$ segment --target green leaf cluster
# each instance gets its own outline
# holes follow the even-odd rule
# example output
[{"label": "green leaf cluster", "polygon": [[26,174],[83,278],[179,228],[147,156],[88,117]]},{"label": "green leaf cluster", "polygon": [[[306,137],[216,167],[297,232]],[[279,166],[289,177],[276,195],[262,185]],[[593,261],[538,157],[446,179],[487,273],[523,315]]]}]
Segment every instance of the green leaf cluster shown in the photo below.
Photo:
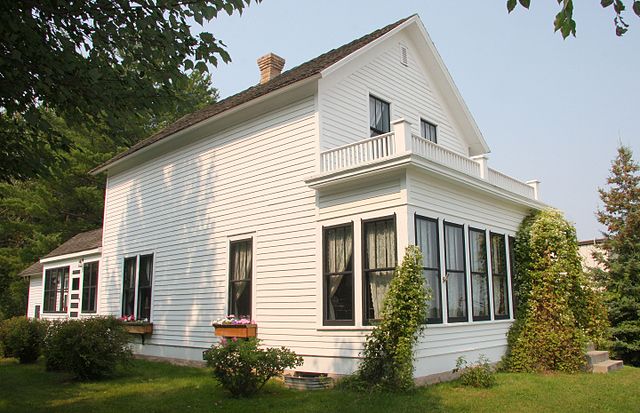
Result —
[{"label": "green leaf cluster", "polygon": [[40,355],[44,337],[46,330],[46,323],[40,320],[34,319],[28,319],[23,316],[21,317],[14,317],[0,322],[0,356],[18,358],[20,363],[32,363],[36,361]]},{"label": "green leaf cluster", "polygon": [[459,372],[460,374],[459,382],[466,386],[481,388],[488,388],[493,387],[496,383],[496,379],[495,372],[489,362],[489,360],[485,355],[481,354],[475,363],[470,363],[461,355],[456,361],[456,367],[453,371],[454,373]]},{"label": "green leaf cluster", "polygon": [[396,270],[385,298],[381,321],[373,330],[367,339],[363,353],[363,359],[356,374],[356,379],[367,384],[372,388],[377,388],[389,390],[408,390],[414,386],[413,376],[414,366],[414,347],[425,326],[425,322],[427,315],[427,303],[429,294],[425,288],[425,282],[422,273],[422,254],[417,246],[409,246],[406,250],[402,263]]},{"label": "green leaf cluster", "polygon": [[612,327],[612,342],[611,347],[616,356],[620,358],[627,364],[640,366],[640,165],[634,161],[631,149],[623,146],[618,149],[618,154],[611,167],[611,173],[607,181],[608,188],[599,190],[604,208],[597,213],[599,222],[605,225],[607,229],[603,246],[606,253],[599,256],[606,270],[601,276],[606,293],[609,317]]},{"label": "green leaf cluster", "polygon": [[516,267],[514,280],[517,297],[516,321],[508,333],[508,353],[505,359],[505,366],[512,371],[555,371],[576,372],[584,366],[584,351],[587,341],[602,343],[607,335],[606,313],[601,296],[582,271],[575,230],[559,211],[549,209],[534,212],[525,218],[516,235],[515,258]]}]

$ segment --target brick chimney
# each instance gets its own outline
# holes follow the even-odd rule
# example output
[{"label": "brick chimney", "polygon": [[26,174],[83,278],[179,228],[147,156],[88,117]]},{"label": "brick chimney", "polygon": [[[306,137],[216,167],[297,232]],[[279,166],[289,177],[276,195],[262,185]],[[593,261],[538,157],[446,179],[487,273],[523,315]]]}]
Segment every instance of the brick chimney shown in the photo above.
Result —
[{"label": "brick chimney", "polygon": [[283,68],[285,63],[284,59],[272,53],[270,53],[257,59],[257,61],[261,75],[260,84],[264,84],[280,74]]}]

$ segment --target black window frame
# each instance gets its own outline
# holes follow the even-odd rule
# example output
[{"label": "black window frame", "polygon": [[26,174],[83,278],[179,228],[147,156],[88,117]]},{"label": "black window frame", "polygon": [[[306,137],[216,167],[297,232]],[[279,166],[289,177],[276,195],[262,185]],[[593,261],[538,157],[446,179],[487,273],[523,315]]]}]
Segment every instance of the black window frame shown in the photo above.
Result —
[{"label": "black window frame", "polygon": [[[137,320],[142,320],[146,318],[148,322],[151,322],[153,302],[153,283],[155,264],[155,253],[149,253],[147,254],[139,254],[132,256],[125,256],[123,262],[123,266],[121,312],[121,316],[132,316]],[[151,260],[150,273],[148,277],[149,283],[141,286],[140,267],[143,258],[148,258]],[[135,264],[133,267],[134,271],[132,275],[131,274],[133,287],[128,287],[125,283],[127,272],[127,262],[131,262],[132,259]],[[143,292],[148,290],[149,294],[149,305],[148,314],[140,314],[143,313],[141,296]],[[125,299],[129,298],[128,294],[132,294],[133,300],[131,314],[126,309]]]},{"label": "black window frame", "polygon": [[[254,258],[254,241],[253,237],[234,239],[229,241],[228,268],[228,300],[227,315],[233,315],[237,317],[247,317],[252,320],[253,306],[253,274],[255,266],[253,258]],[[251,255],[251,267],[249,271],[249,277],[239,280],[232,280],[233,264],[233,246],[248,242],[249,242]],[[248,287],[249,301],[249,314],[239,314],[233,311],[234,307],[233,293],[234,291],[232,284],[237,284],[239,283],[248,283],[247,289]]]},{"label": "black window frame", "polygon": [[[45,275],[43,289],[43,302],[42,313],[66,313],[68,309],[67,305],[69,300],[70,268],[69,266],[62,266],[45,270]],[[57,283],[53,289],[49,288],[51,283],[50,282],[52,276],[58,277],[59,275],[63,276],[62,281],[62,288],[59,288],[61,284]],[[53,302],[53,309],[50,309],[49,302]]]},{"label": "black window frame", "polygon": [[[422,138],[436,144],[438,143],[438,127],[435,123],[428,121],[421,117],[420,122],[420,134]],[[433,130],[434,135],[433,140],[427,136],[427,130]]]},{"label": "black window frame", "polygon": [[[495,277],[504,277],[505,287],[504,292],[506,296],[506,315],[499,315],[496,313],[497,309],[497,305],[494,301],[493,315],[495,320],[503,320],[510,319],[511,315],[511,294],[509,290],[508,270],[507,254],[509,253],[507,243],[507,237],[503,234],[492,232],[490,232],[490,240],[489,244],[491,260],[492,295],[495,302],[495,292],[496,286],[494,282],[493,283]],[[503,244],[504,273],[496,273],[495,270],[493,254],[493,238],[494,236],[502,238]]]},{"label": "black window frame", "polygon": [[436,318],[432,317],[427,317],[426,322],[428,324],[442,324],[444,319],[444,303],[442,297],[442,280],[440,256],[440,235],[439,220],[420,215],[416,213],[414,216],[414,241],[416,246],[421,247],[418,243],[418,220],[422,220],[434,223],[436,230],[436,247],[437,267],[435,268],[422,266],[423,274],[424,276],[424,271],[435,271],[438,275],[437,291],[433,291],[433,294],[439,296],[440,306],[440,317]]},{"label": "black window frame", "polygon": [[[469,226],[468,229],[469,245],[468,249],[469,259],[469,268],[471,291],[471,313],[473,321],[484,321],[491,320],[491,290],[489,282],[489,273],[488,258],[486,237],[488,232],[485,230]],[[483,275],[486,286],[486,302],[488,307],[486,316],[476,316],[474,313],[474,275]],[[473,264],[472,250],[471,245],[472,241],[471,234],[473,231],[482,235],[485,245],[483,249],[485,265],[485,272],[474,271]]]},{"label": "black window frame", "polygon": [[508,245],[507,248],[507,253],[509,257],[509,277],[511,288],[511,303],[512,305],[511,310],[514,317],[518,308],[518,290],[516,285],[515,264],[515,246],[516,238],[510,234],[507,238]]},{"label": "black window frame", "polygon": [[[447,321],[450,323],[469,322],[469,306],[468,287],[466,261],[465,257],[466,255],[466,247],[464,225],[452,223],[453,222],[443,221],[443,229],[445,240],[444,244],[445,258],[445,264],[444,262],[446,280],[447,316]],[[455,227],[460,229],[462,234],[463,270],[450,270],[447,266],[447,242],[446,238],[447,234],[446,230],[447,226]],[[449,273],[461,274],[463,279],[464,285],[465,307],[465,315],[458,317],[451,317],[449,313],[450,306],[449,303]]]},{"label": "black window frame", "polygon": [[[369,97],[369,115],[370,137],[373,137],[388,133],[391,131],[390,114],[391,104],[383,99],[377,97],[377,96],[370,94]],[[384,117],[384,113],[382,113],[382,125],[383,129],[376,128],[375,121],[372,125],[372,120],[376,119],[375,113],[377,109],[377,103],[379,103],[387,108],[386,115],[386,120]],[[385,132],[384,128],[388,129]]]},{"label": "black window frame", "polygon": [[[398,244],[397,223],[396,215],[395,213],[391,215],[371,219],[361,220],[361,241],[362,283],[362,292],[363,296],[362,305],[362,313],[363,325],[372,325],[377,323],[381,320],[379,319],[368,318],[369,300],[369,291],[368,274],[377,271],[394,271],[398,263],[397,242]],[[395,241],[394,245],[395,267],[390,267],[376,268],[372,269],[368,267],[366,256],[367,248],[366,233],[365,228],[367,224],[384,221],[387,221],[392,220],[394,229]]]},{"label": "black window frame", "polygon": [[[97,296],[98,290],[99,268],[99,261],[83,262],[82,291],[81,298],[82,296],[81,313],[97,313]],[[95,279],[92,279],[94,274],[91,272],[91,268],[95,265]],[[88,296],[88,300],[84,299]]]},{"label": "black window frame", "polygon": [[[322,276],[323,292],[323,325],[335,326],[336,325],[344,325],[351,326],[355,325],[355,320],[356,316],[355,311],[355,279],[354,275],[355,255],[355,241],[354,222],[352,222],[322,227],[322,258],[323,272]],[[332,273],[327,271],[326,249],[326,239],[327,231],[334,230],[340,228],[349,228],[351,231],[351,245],[352,254],[351,263],[351,271],[336,272]],[[329,297],[328,290],[328,277],[333,275],[339,275],[346,276],[350,275],[351,279],[351,308],[352,316],[350,320],[332,320],[328,318],[328,301]]]}]

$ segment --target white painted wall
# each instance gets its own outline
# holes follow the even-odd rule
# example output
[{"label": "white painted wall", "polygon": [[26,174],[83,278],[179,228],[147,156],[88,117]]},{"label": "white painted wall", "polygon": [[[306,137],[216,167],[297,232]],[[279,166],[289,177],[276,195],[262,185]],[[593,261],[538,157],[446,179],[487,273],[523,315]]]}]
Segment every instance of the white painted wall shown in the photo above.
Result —
[{"label": "white painted wall", "polygon": [[35,306],[40,304],[40,312],[42,315],[43,289],[43,276],[37,277],[33,276],[30,277],[29,288],[28,302],[27,309],[27,317],[31,318],[35,317]]},{"label": "white painted wall", "polygon": [[[438,128],[438,143],[447,148],[465,155],[469,154],[468,145],[464,141],[453,119],[418,56],[414,42],[404,32],[384,41],[349,63],[319,81],[319,102],[321,125],[321,150],[326,150],[364,139],[369,137],[369,95],[373,95],[390,103],[391,119],[404,118],[412,124],[412,132],[419,135],[421,118],[436,124]],[[408,62],[407,66],[403,65],[400,60],[402,46],[407,48]]]}]

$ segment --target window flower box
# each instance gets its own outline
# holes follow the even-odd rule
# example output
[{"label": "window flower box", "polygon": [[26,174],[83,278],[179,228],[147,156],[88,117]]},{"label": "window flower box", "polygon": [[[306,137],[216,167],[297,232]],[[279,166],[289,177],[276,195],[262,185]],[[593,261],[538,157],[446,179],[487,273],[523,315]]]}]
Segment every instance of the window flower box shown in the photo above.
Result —
[{"label": "window flower box", "polygon": [[126,332],[132,334],[142,334],[140,335],[149,334],[153,334],[153,323],[135,322],[124,322],[123,325]]},{"label": "window flower box", "polygon": [[217,336],[234,338],[242,338],[257,337],[257,324],[215,324],[214,322],[213,326],[215,329],[215,335]]}]

